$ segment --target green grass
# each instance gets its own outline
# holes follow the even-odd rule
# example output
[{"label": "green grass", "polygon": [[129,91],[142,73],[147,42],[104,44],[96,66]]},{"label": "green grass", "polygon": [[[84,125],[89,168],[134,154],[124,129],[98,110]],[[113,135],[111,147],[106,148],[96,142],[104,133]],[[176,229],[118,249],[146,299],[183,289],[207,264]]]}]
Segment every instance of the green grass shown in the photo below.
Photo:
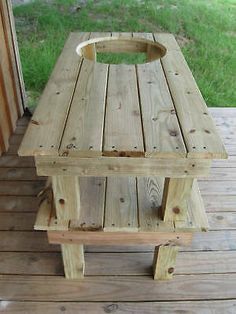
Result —
[{"label": "green grass", "polygon": [[[118,0],[82,1],[68,0],[38,1],[28,4],[15,7],[14,11],[24,77],[27,91],[29,91],[32,105],[37,97],[41,92],[47,81],[54,64],[62,48],[66,38],[71,31],[103,31],[148,32],[165,31],[174,33],[182,46],[182,50],[202,92],[208,106],[236,106],[236,91],[235,84],[236,62],[235,52],[236,48],[236,0],[151,0]],[[124,55],[106,59],[103,55],[100,60],[111,62],[135,62],[135,57],[127,59]],[[82,3],[79,9],[77,3]]]}]

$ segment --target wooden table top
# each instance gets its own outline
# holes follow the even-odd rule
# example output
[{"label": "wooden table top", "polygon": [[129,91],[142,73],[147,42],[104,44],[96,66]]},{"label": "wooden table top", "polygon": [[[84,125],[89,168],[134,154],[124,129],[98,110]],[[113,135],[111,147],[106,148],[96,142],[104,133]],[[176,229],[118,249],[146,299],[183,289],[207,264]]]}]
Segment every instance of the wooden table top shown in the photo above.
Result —
[{"label": "wooden table top", "polygon": [[[106,156],[117,157],[191,158],[227,158],[226,152],[206,105],[189,68],[173,35],[169,34],[133,33],[71,33],[59,58],[29,125],[19,151],[19,155],[26,156],[51,156],[96,157]],[[96,53],[109,52],[147,52],[147,63],[134,65],[118,64],[103,64],[90,60],[96,57]],[[89,40],[87,45],[83,43]]]}]

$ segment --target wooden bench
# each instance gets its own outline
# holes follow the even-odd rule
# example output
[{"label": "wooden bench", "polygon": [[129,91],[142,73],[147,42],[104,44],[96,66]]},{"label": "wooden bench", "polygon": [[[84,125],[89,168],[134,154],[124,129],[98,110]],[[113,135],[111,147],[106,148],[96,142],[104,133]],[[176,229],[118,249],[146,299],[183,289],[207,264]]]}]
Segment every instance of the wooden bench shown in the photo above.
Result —
[{"label": "wooden bench", "polygon": [[[111,245],[152,244],[156,246],[154,257],[154,279],[170,279],[173,274],[178,247],[184,245],[190,245],[193,231],[207,231],[208,223],[196,178],[208,176],[212,159],[228,158],[226,152],[204,101],[177,43],[171,34],[129,33],[71,33],[55,67],[29,125],[19,151],[20,156],[34,156],[38,175],[49,177],[45,190],[40,194],[41,200],[35,226],[35,230],[47,230],[49,242],[61,244],[66,278],[82,278],[84,271],[84,258],[83,245]],[[136,52],[146,53],[147,62],[143,64],[124,65],[104,64],[96,62],[97,53]]]}]

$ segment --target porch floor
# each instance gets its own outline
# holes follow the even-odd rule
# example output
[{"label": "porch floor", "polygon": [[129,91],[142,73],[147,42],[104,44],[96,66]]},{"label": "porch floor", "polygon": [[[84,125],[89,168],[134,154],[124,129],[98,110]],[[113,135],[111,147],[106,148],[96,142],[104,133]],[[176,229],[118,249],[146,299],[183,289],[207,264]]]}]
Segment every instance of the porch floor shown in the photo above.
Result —
[{"label": "porch floor", "polygon": [[46,233],[32,230],[37,209],[37,200],[36,196],[45,184],[45,178],[36,176],[33,158],[17,156],[17,150],[24,134],[28,121],[25,117],[19,120],[17,128],[10,140],[9,152],[0,158],[0,301],[0,312],[9,313],[93,313],[133,313],[137,314],[152,313],[190,313],[194,314],[225,313],[236,313],[236,135],[236,108],[212,108],[212,113],[230,156],[228,160],[214,162],[211,176],[199,182],[207,212],[210,225],[210,231],[206,233],[195,233],[192,247],[182,248],[177,259],[176,272],[173,281],[159,282],[153,280],[151,268],[153,253],[153,246],[87,246],[85,257],[86,262],[85,279],[81,281],[75,280],[65,280],[63,276],[63,268],[59,246],[48,244]]}]

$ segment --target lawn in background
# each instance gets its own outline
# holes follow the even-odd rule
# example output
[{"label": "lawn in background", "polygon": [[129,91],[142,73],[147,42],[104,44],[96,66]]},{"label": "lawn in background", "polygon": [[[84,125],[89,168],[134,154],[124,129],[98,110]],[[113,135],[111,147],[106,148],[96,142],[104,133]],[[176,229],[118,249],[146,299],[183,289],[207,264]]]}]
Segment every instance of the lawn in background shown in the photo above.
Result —
[{"label": "lawn in background", "polygon": [[70,31],[96,31],[139,32],[170,32],[175,34],[208,106],[236,106],[236,90],[235,86],[236,66],[236,0],[170,0],[166,1],[156,0],[96,0],[92,1],[80,0],[39,0],[28,4],[15,7],[14,13],[25,82],[30,101],[30,105],[34,106],[48,79],[52,69]]}]

